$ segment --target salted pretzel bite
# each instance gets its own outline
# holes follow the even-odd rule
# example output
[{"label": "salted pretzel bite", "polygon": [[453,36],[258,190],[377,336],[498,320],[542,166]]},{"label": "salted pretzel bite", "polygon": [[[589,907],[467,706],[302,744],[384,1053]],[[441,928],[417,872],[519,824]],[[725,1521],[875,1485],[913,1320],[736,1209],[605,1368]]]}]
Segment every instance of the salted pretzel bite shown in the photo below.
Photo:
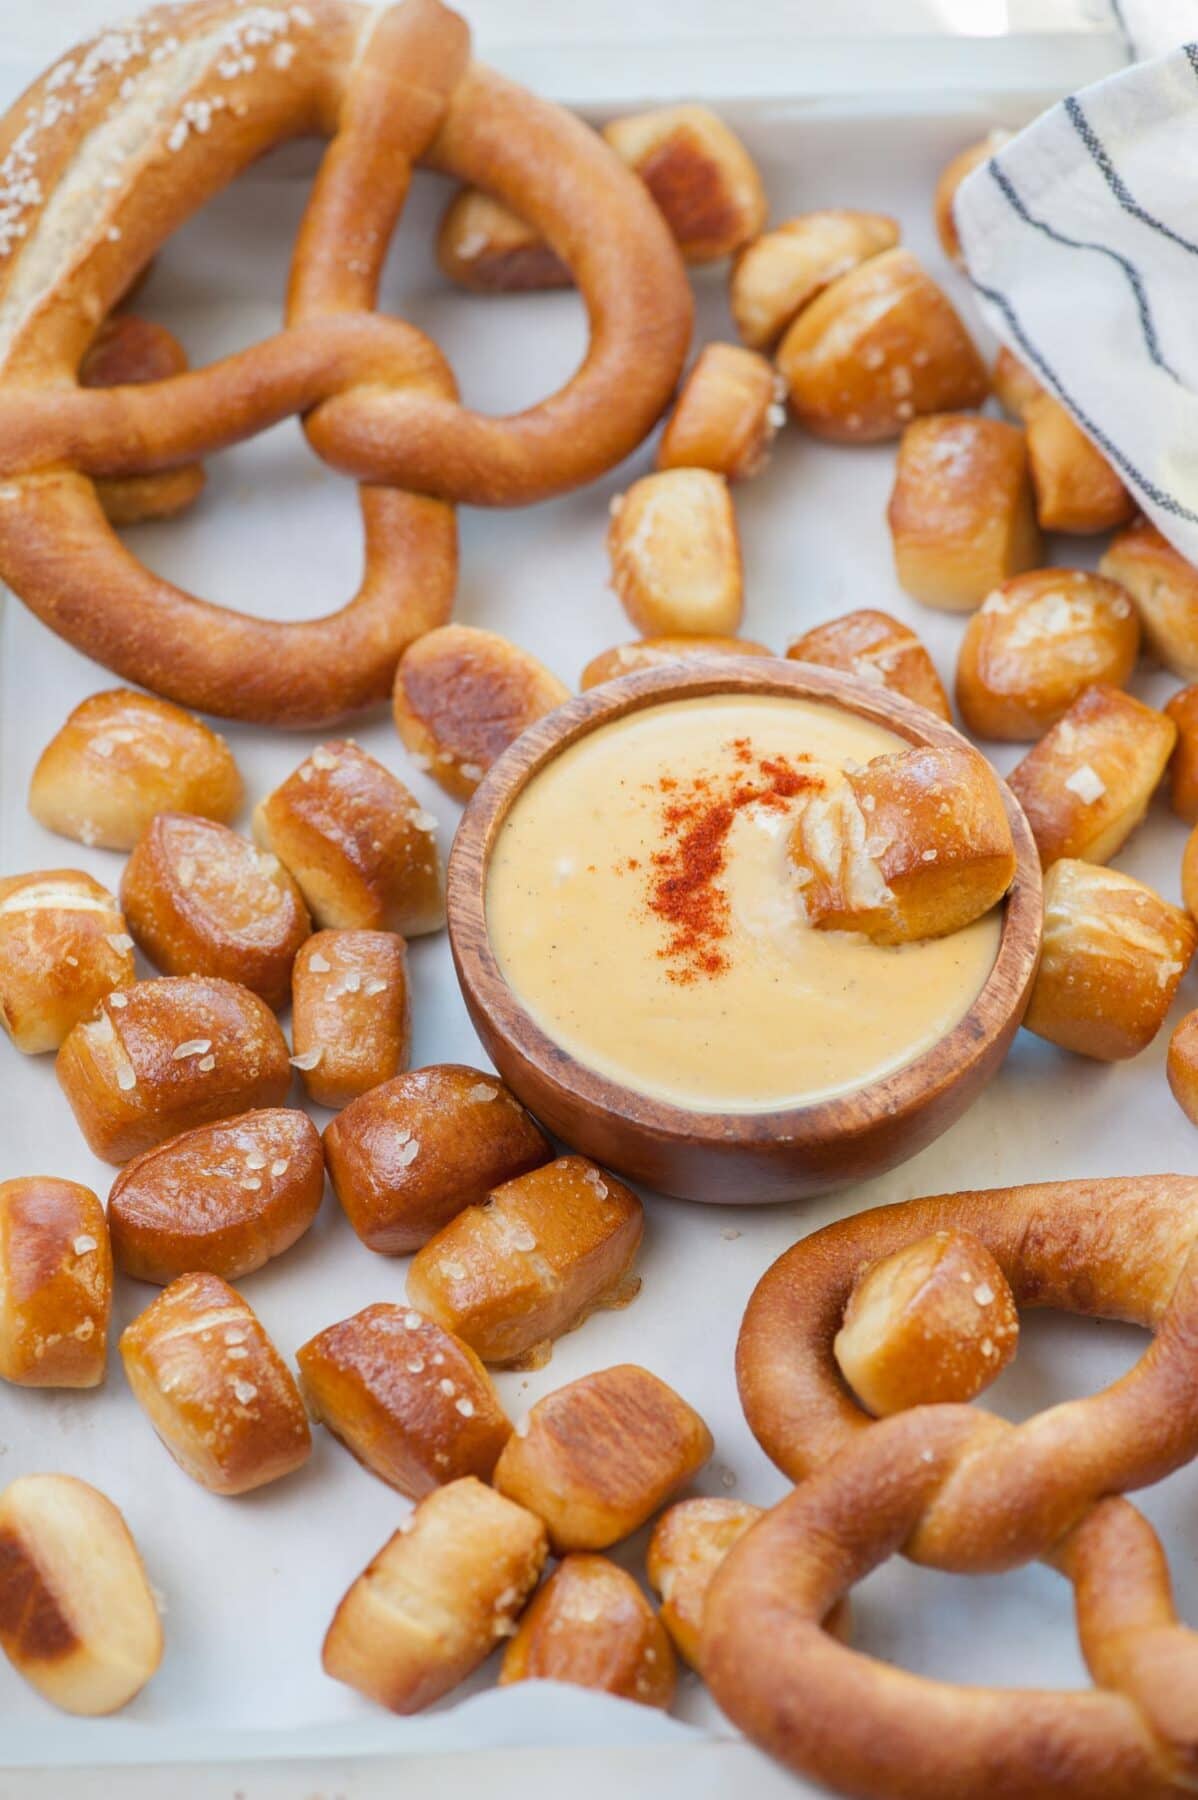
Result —
[{"label": "salted pretzel bite", "polygon": [[1019,574],[991,592],[968,624],[960,645],[956,683],[957,704],[967,727],[974,735],[991,740],[1035,740],[1060,719],[1088,687],[1099,682],[1122,688],[1134,671],[1140,644],[1139,622],[1127,594],[1114,583],[1084,571],[1059,570],[1054,568]]},{"label": "salted pretzel bite", "polygon": [[1186,1014],[1172,1033],[1167,1054],[1167,1078],[1173,1095],[1191,1122],[1198,1124],[1198,1009]]},{"label": "salted pretzel bite", "polygon": [[1170,800],[1173,811],[1189,825],[1198,824],[1198,684],[1179,690],[1164,707],[1164,712],[1177,728],[1177,739],[1169,764]]},{"label": "salted pretzel bite", "polygon": [[91,876],[78,870],[48,870],[0,879],[0,1020],[16,1048],[28,1055],[56,1050],[80,1020],[90,1017],[105,994],[131,986],[135,978],[133,943],[115,898]]},{"label": "salted pretzel bite", "polygon": [[833,1348],[842,1374],[865,1408],[879,1418],[917,1405],[969,1401],[993,1381],[1016,1353],[1019,1320],[1008,1282],[991,1252],[970,1232],[946,1229],[922,1238],[863,1268],[853,1286]]},{"label": "salted pretzel bite", "polygon": [[934,193],[933,209],[936,232],[945,255],[958,266],[964,265],[953,209],[957,191],[965,178],[984,162],[989,160],[1009,138],[1010,133],[1001,129],[994,129],[978,142],[965,148],[950,160],[939,176]]},{"label": "salted pretzel bite", "polygon": [[761,1508],[731,1498],[699,1497],[675,1503],[659,1517],[649,1542],[646,1558],[648,1580],[661,1599],[660,1617],[678,1653],[692,1669],[699,1669],[698,1652],[707,1590],[716,1570],[734,1543],[763,1516]]},{"label": "salted pretzel bite", "polygon": [[506,1444],[493,1476],[496,1489],[544,1518],[554,1553],[603,1550],[638,1528],[709,1460],[714,1445],[702,1418],[667,1384],[637,1365],[620,1365],[579,1378],[538,1401]]},{"label": "salted pretzel bite", "polygon": [[1023,421],[1032,402],[1045,392],[1041,384],[1027,367],[1003,344],[999,348],[991,374],[993,391],[1003,409],[1013,418]]},{"label": "salted pretzel bite", "polygon": [[295,879],[317,927],[392,931],[408,937],[439,930],[444,923],[444,894],[436,835],[437,823],[392,772],[350,740],[329,742],[315,748],[298,768],[254,810],[253,835],[261,847],[274,853]]},{"label": "salted pretzel bite", "polygon": [[828,210],[806,213],[790,219],[755,238],[737,255],[729,280],[729,305],[742,342],[755,350],[769,350],[804,306],[829,285],[870,257],[896,246],[900,233],[896,221],[884,215],[848,210]]},{"label": "salted pretzel bite", "polygon": [[776,431],[785,422],[784,387],[769,361],[748,348],[726,343],[709,343],[702,349],[685,382],[659,441],[655,462],[658,469],[703,468],[724,476],[730,482],[754,476],[765,466]]},{"label": "salted pretzel bite", "polygon": [[439,226],[436,241],[436,258],[443,273],[458,285],[481,293],[539,291],[572,287],[572,273],[538,232],[504,204],[478,188],[462,188],[450,201]]},{"label": "salted pretzel bite", "polygon": [[462,625],[449,625],[423,635],[402,656],[396,674],[393,700],[395,724],[409,754],[454,798],[467,800],[493,762],[526,728],[569,698],[569,689],[533,656],[496,633]]},{"label": "salted pretzel bite", "polygon": [[978,352],[950,301],[909,251],[897,247],[873,257],[831,283],[799,313],[781,341],[775,360],[787,384],[791,414],[815,436],[846,442],[869,442],[896,437],[916,415],[979,407],[989,391],[986,371]]},{"label": "salted pretzel bite", "polygon": [[1043,548],[1035,518],[1023,432],[1009,423],[975,414],[938,414],[912,421],[902,433],[888,513],[897,577],[904,590],[925,604],[947,610],[971,610],[1000,582],[1036,564]]},{"label": "salted pretzel bite", "polygon": [[83,1481],[63,1474],[36,1474],[19,1477],[0,1494],[0,1543],[3,1547],[4,1580],[0,1584],[0,1644],[13,1668],[46,1699],[67,1713],[88,1716],[111,1714],[129,1703],[151,1678],[162,1660],[163,1636],[158,1611],[140,1554],[120,1512],[107,1497]]},{"label": "salted pretzel bite", "polygon": [[998,783],[986,760],[970,749],[914,748],[873,758],[864,768],[847,770],[841,783],[812,797],[798,816],[790,841],[790,856],[807,922],[818,929],[861,931],[877,942],[892,944],[946,935],[988,912],[1005,895],[1015,875],[1015,848]]},{"label": "salted pretzel bite", "polygon": [[669,1708],[676,1686],[675,1655],[665,1629],[632,1576],[605,1557],[579,1553],[566,1556],[528,1606],[504,1655],[499,1680],[500,1686],[530,1679],[554,1680],[614,1694],[651,1707]]},{"label": "salted pretzel bite", "polygon": [[1028,1030],[1066,1049],[1104,1062],[1136,1056],[1157,1034],[1198,944],[1198,931],[1191,917],[1144,884],[1123,873],[1073,858],[1061,858],[1046,871],[1044,886],[1045,911],[1041,962],[1023,1023]]},{"label": "salted pretzel bite", "polygon": [[332,1185],[354,1231],[369,1248],[383,1255],[403,1255],[418,1249],[463,1208],[481,1204],[495,1187],[550,1160],[553,1148],[514,1095],[493,1075],[462,1065],[434,1065],[397,1076],[350,1103],[325,1130],[324,1147]]},{"label": "salted pretzel bite", "polygon": [[915,633],[889,614],[878,610],[860,609],[814,627],[789,645],[786,658],[844,670],[858,679],[900,693],[951,723],[949,700],[929,654]]},{"label": "salted pretzel bite", "polygon": [[[105,318],[79,366],[79,384],[86,388],[117,387],[162,380],[186,371],[189,362],[180,343],[164,326],[124,312]],[[173,517],[196,501],[206,482],[202,465],[193,462],[182,467],[143,474],[97,479],[96,492],[108,522],[123,527],[147,519]]]},{"label": "salted pretzel bite", "polygon": [[1099,564],[1100,572],[1125,587],[1137,608],[1149,648],[1170,671],[1189,682],[1198,679],[1198,573],[1145,517],[1140,516],[1112,540]]},{"label": "salted pretzel bite", "polygon": [[106,1363],[106,1342],[113,1287],[112,1257],[103,1207],[90,1188],[48,1176],[28,1176],[0,1182],[0,1378],[27,1387],[91,1388],[103,1381]]},{"label": "salted pretzel bite", "polygon": [[743,613],[743,577],[739,538],[731,497],[723,477],[705,469],[668,469],[643,478],[612,502],[607,544],[611,568],[611,584],[633,625],[645,635],[728,635],[736,632]]},{"label": "salted pretzel bite", "polygon": [[155,815],[164,811],[185,812],[228,823],[242,804],[243,787],[238,768],[224,739],[181,708],[152,696],[119,688],[91,696],[76,707],[41,754],[31,781],[28,806],[36,819],[48,829],[88,845],[131,851]]},{"label": "salted pretzel bite", "polygon": [[1059,857],[1082,858],[1093,863],[1107,863],[1142,820],[1165,770],[1177,735],[1173,721],[1117,689],[1100,683],[1087,689],[1006,778],[1028,817],[1045,869]]},{"label": "salted pretzel bite", "polygon": [[1005,410],[1023,421],[1038,522],[1044,530],[1080,535],[1091,535],[1126,525],[1136,511],[1133,499],[1111,465],[1061,405],[1005,346],[999,352],[993,372],[994,389]]},{"label": "salted pretzel bite", "polygon": [[56,1060],[56,1075],[91,1150],[104,1160],[119,1164],[187,1129],[258,1107],[278,1106],[285,1098],[291,1074],[286,1043],[271,1009],[248,989],[226,981],[197,976],[153,979],[108,995],[93,1018],[76,1025],[63,1043]]},{"label": "salted pretzel bite", "polygon": [[336,1109],[394,1077],[407,1066],[410,1043],[410,1013],[406,944],[400,936],[390,932],[329,930],[317,933],[300,948],[292,973],[294,1066],[300,1069],[309,1099]]},{"label": "salted pretzel bite", "polygon": [[407,1275],[407,1294],[413,1305],[468,1343],[484,1362],[535,1367],[547,1360],[552,1340],[576,1328],[599,1307],[624,1305],[635,1296],[641,1283],[629,1275],[643,1234],[643,1207],[633,1191],[583,1157],[567,1154],[493,1188],[482,1202],[464,1208],[415,1254]]},{"label": "salted pretzel bite", "polygon": [[212,1274],[188,1274],[169,1285],[122,1333],[119,1346],[129,1385],[161,1441],[183,1471],[212,1492],[232,1497],[291,1474],[309,1458],[311,1443],[307,1416],[292,1374],[249,1305],[225,1281]]},{"label": "salted pretzel bite", "polygon": [[615,646],[591,659],[582,672],[579,684],[581,692],[605,682],[642,669],[694,658],[732,656],[768,656],[774,654],[767,647],[750,640],[734,637],[706,636],[662,636],[642,639],[631,643]]},{"label": "salted pretzel bite", "polygon": [[121,885],[121,901],[132,936],[149,960],[166,975],[208,975],[242,983],[277,1011],[287,1003],[295,954],[311,932],[311,921],[298,886],[273,853],[261,850],[223,825],[195,815],[160,812],[150,823],[126,865]]},{"label": "salted pretzel bite", "polygon": [[425,1497],[352,1584],[339,1604],[324,1639],[322,1662],[327,1673],[398,1714],[415,1713],[453,1689],[516,1629],[515,1621],[536,1584],[547,1555],[545,1527],[533,1514],[469,1476],[439,1487]]},{"label": "salted pretzel bite", "polygon": [[207,1272],[234,1282],[287,1250],[307,1231],[319,1209],[324,1189],[324,1168],[319,1136],[313,1123],[298,1109],[271,1107],[187,1131],[138,1155],[120,1171],[108,1195],[108,1221],[116,1263],[127,1276],[165,1286],[186,1273]]}]

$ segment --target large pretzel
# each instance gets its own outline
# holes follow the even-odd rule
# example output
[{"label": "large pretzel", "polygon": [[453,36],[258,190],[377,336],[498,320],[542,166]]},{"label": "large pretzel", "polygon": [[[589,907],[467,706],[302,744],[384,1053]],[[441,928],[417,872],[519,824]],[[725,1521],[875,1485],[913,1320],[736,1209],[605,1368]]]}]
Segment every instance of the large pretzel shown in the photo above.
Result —
[{"label": "large pretzel", "polygon": [[[414,0],[378,13],[344,0],[248,5],[235,0],[197,0],[159,9],[65,58],[27,92],[0,126],[0,573],[44,621],[78,647],[128,678],[209,712],[291,725],[318,723],[383,697],[405,644],[449,614],[457,559],[452,504],[523,505],[592,480],[640,442],[669,399],[687,349],[692,305],[679,253],[641,184],[586,125],[471,62],[465,23],[436,0]],[[205,603],[149,572],[120,544],[103,513],[94,482],[186,466],[295,412],[320,456],[360,480],[366,554],[363,584],[344,611],[307,623],[266,622]],[[381,266],[417,160],[496,193],[538,228],[571,267],[587,305],[592,337],[586,359],[564,389],[511,418],[487,418],[458,405],[452,375],[434,345],[412,326],[373,312]],[[202,370],[144,384],[86,389],[76,374],[96,330],[168,234],[259,155],[285,139],[312,132],[331,137],[294,250],[284,331]]]},{"label": "large pretzel", "polygon": [[[738,1345],[738,1379],[748,1422],[771,1458],[801,1485],[731,1553],[712,1586],[705,1617],[701,1667],[722,1706],[750,1736],[793,1765],[850,1794],[891,1800],[1139,1800],[1194,1791],[1198,1784],[1198,1637],[1177,1624],[1162,1550],[1146,1520],[1116,1494],[1156,1481],[1198,1452],[1198,1179],[1165,1176],[1054,1183],[937,1197],[873,1211],[829,1227],[796,1245],[769,1269],[749,1302]],[[1059,1405],[1016,1427],[975,1407],[927,1405],[875,1422],[858,1407],[839,1376],[831,1345],[861,1268],[951,1226],[969,1231],[991,1250],[1019,1303],[1126,1320],[1150,1329],[1154,1339],[1134,1369],[1102,1394]],[[1090,1693],[1003,1692],[927,1681],[849,1651],[819,1629],[830,1607],[871,1569],[899,1550],[918,1561],[963,1572],[1004,1569],[1041,1556],[1073,1582],[1080,1642],[1098,1688]]]}]

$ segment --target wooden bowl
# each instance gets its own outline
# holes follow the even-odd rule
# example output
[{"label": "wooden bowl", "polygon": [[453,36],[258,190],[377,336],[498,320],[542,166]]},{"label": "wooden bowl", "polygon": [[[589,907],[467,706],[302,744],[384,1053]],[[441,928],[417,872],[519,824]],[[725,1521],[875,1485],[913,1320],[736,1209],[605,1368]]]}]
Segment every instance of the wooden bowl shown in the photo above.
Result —
[{"label": "wooden bowl", "polygon": [[1005,904],[997,958],[983,988],[960,1023],[923,1054],[897,1071],[840,1096],[773,1112],[699,1112],[645,1095],[578,1062],[535,1023],[500,972],[486,929],[485,892],[490,853],[509,810],[532,778],[563,750],[599,726],[631,712],[681,698],[736,693],[787,696],[834,703],[917,745],[960,746],[964,741],[952,727],[900,696],[825,668],[780,659],[729,658],[647,669],[597,687],[568,702],[525,732],[494,765],[470,802],[459,825],[448,868],[449,937],[462,992],[477,1032],[503,1078],[531,1111],[564,1143],[612,1169],[666,1194],[721,1204],[793,1200],[876,1175],[921,1151],[964,1112],[999,1066],[1022,1019],[1038,961],[1042,920],[1041,872],[1036,848],[1021,806],[1002,784],[1017,854],[1017,877]]}]

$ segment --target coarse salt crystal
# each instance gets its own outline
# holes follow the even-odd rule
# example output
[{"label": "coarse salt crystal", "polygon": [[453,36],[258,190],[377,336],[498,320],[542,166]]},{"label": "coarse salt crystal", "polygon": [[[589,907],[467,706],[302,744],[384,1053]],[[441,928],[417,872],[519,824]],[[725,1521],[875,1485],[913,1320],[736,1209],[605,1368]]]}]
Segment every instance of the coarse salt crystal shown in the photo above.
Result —
[{"label": "coarse salt crystal", "polygon": [[329,972],[331,967],[330,962],[318,951],[309,958],[308,967],[312,972],[321,973]]},{"label": "coarse salt crystal", "polygon": [[270,1166],[270,1172],[273,1177],[279,1177],[286,1173],[289,1167],[289,1159],[283,1158],[278,1158]]},{"label": "coarse salt crystal", "polygon": [[406,1329],[410,1331],[414,1331],[420,1329],[423,1323],[421,1315],[415,1311],[408,1311],[404,1316],[403,1323]]},{"label": "coarse salt crystal", "polygon": [[386,990],[388,984],[385,979],[378,977],[371,977],[364,985],[363,991],[366,996],[373,997]]},{"label": "coarse salt crystal", "polygon": [[1066,778],[1063,785],[1086,804],[1093,804],[1106,793],[1106,785],[1098,774],[1089,763],[1083,763]]},{"label": "coarse salt crystal", "polygon": [[97,1248],[97,1240],[89,1234],[80,1234],[73,1241],[72,1247],[75,1255],[80,1256],[86,1255]]},{"label": "coarse salt crystal", "polygon": [[105,934],[110,945],[116,952],[123,954],[134,949],[133,939],[126,933]]},{"label": "coarse salt crystal", "polygon": [[261,1170],[267,1166],[267,1159],[258,1150],[253,1150],[246,1154],[246,1167],[251,1170]]},{"label": "coarse salt crystal", "polygon": [[400,1167],[409,1167],[415,1160],[419,1152],[420,1145],[418,1140],[412,1139],[402,1145],[397,1154],[396,1160]]},{"label": "coarse salt crystal", "polygon": [[256,1398],[258,1390],[254,1384],[238,1378],[233,1381],[232,1388],[234,1394],[239,1403],[246,1406]]},{"label": "coarse salt crystal", "polygon": [[212,1072],[216,1065],[216,1060],[214,1055],[210,1054],[201,1058],[197,1064],[198,1070],[205,1073]]},{"label": "coarse salt crystal", "polygon": [[118,1088],[127,1092],[136,1086],[136,1075],[132,1067],[125,1065],[118,1070],[116,1079]]},{"label": "coarse salt crystal", "polygon": [[301,1071],[309,1071],[317,1067],[324,1055],[324,1046],[317,1045],[301,1055],[290,1057],[290,1065]]},{"label": "coarse salt crystal", "polygon": [[973,1298],[979,1306],[989,1305],[995,1298],[994,1289],[987,1283],[981,1283],[973,1289]]},{"label": "coarse salt crystal", "polygon": [[206,1038],[198,1038],[184,1041],[177,1045],[172,1052],[172,1060],[182,1060],[192,1056],[203,1055],[211,1049],[211,1040]]},{"label": "coarse salt crystal", "polygon": [[455,1403],[456,1409],[462,1416],[468,1418],[474,1415],[474,1406],[468,1397],[459,1397]]},{"label": "coarse salt crystal", "polygon": [[468,1091],[467,1097],[477,1102],[489,1102],[495,1100],[499,1090],[492,1084],[480,1082],[471,1087]]},{"label": "coarse salt crystal", "polygon": [[452,1280],[464,1279],[466,1272],[465,1267],[459,1260],[451,1258],[442,1258],[438,1265],[440,1271]]},{"label": "coarse salt crystal", "polygon": [[107,1004],[113,1008],[122,1009],[128,1005],[127,998],[123,993],[118,991],[110,994],[107,999]]}]

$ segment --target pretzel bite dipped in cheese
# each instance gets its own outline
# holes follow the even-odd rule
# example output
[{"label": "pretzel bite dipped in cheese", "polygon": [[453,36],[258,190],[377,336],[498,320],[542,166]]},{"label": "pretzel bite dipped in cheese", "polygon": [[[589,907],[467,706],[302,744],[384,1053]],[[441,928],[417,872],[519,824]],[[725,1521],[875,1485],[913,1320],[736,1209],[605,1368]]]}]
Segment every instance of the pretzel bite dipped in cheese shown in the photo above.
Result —
[{"label": "pretzel bite dipped in cheese", "polygon": [[1134,516],[1135,503],[1115,471],[1069,413],[1005,347],[999,352],[993,375],[995,390],[1005,410],[1023,421],[1038,522],[1044,531],[1059,531],[1076,535],[1091,535],[1119,528]]},{"label": "pretzel bite dipped in cheese", "polygon": [[1170,803],[1176,815],[1189,825],[1198,824],[1198,684],[1179,690],[1164,707],[1164,712],[1177,728],[1177,740],[1169,763]]},{"label": "pretzel bite dipped in cheese", "polygon": [[1056,860],[1045,876],[1043,951],[1024,1024],[1028,1030],[1066,1049],[1104,1062],[1137,1056],[1157,1034],[1198,944],[1198,931],[1191,917],[1142,883],[1122,873],[1074,858]]},{"label": "pretzel bite dipped in cheese", "polygon": [[443,1064],[405,1073],[350,1102],[324,1133],[325,1153],[332,1185],[353,1229],[368,1248],[384,1255],[403,1255],[418,1249],[465,1207],[481,1205],[493,1189],[550,1160],[553,1148],[514,1095],[494,1076],[463,1065]]},{"label": "pretzel bite dipped in cheese", "polygon": [[655,461],[657,469],[706,468],[732,482],[754,476],[765,466],[776,431],[785,422],[784,387],[769,361],[748,348],[726,343],[710,343],[701,350],[660,437]]},{"label": "pretzel bite dipped in cheese", "polygon": [[643,639],[613,647],[591,659],[582,672],[579,685],[584,692],[602,683],[643,669],[695,658],[732,656],[767,656],[774,654],[765,646],[744,638],[713,636],[663,636]]},{"label": "pretzel bite dipped in cheese", "polygon": [[188,1274],[171,1283],[122,1333],[119,1346],[129,1385],[165,1447],[184,1472],[212,1492],[232,1497],[289,1475],[309,1458],[311,1443],[307,1416],[292,1374],[251,1308],[235,1290],[214,1274]]},{"label": "pretzel bite dipped in cheese", "polygon": [[468,800],[491,765],[524,730],[569,698],[568,688],[533,656],[495,633],[461,625],[448,625],[422,635],[403,653],[396,674],[393,699],[394,718],[401,739],[414,760],[457,800]]},{"label": "pretzel bite dipped in cheese", "polygon": [[809,799],[795,823],[790,844],[791,860],[806,921],[816,929],[860,931],[877,943],[892,944],[948,935],[986,913],[1006,895],[1016,870],[1014,843],[996,777],[979,753],[963,748],[913,748],[876,757],[862,768],[846,770],[843,781]]},{"label": "pretzel bite dipped in cheese", "polygon": [[761,1508],[729,1498],[700,1497],[677,1502],[663,1513],[655,1525],[647,1550],[646,1567],[649,1582],[661,1599],[660,1618],[681,1658],[694,1670],[699,1668],[699,1646],[707,1591],[714,1574],[734,1544],[764,1515]]},{"label": "pretzel bite dipped in cheese", "polygon": [[677,1675],[674,1652],[663,1625],[632,1576],[604,1556],[576,1553],[565,1557],[528,1606],[505,1653],[499,1678],[500,1686],[531,1679],[553,1680],[609,1693],[646,1705],[667,1709],[674,1696]]},{"label": "pretzel bite dipped in cheese", "polygon": [[1153,525],[1142,515],[1111,541],[1099,565],[1100,572],[1125,588],[1138,610],[1147,645],[1170,672],[1189,682],[1198,679],[1198,573]]},{"label": "pretzel bite dipped in cheese", "polygon": [[641,1283],[629,1274],[643,1234],[643,1207],[633,1191],[583,1157],[568,1154],[495,1187],[483,1201],[460,1210],[414,1257],[407,1276],[407,1294],[413,1306],[464,1340],[484,1362],[533,1367],[545,1363],[553,1339],[575,1329],[598,1308],[625,1305],[634,1297]]},{"label": "pretzel bite dipped in cheese", "polygon": [[983,361],[951,303],[910,252],[897,247],[872,257],[831,283],[797,315],[777,350],[777,365],[786,382],[791,412],[797,421],[816,436],[843,442],[870,442],[896,437],[915,416],[981,406],[989,389]]},{"label": "pretzel bite dipped in cheese", "polygon": [[122,1515],[107,1497],[85,1482],[61,1473],[19,1476],[0,1495],[0,1542],[3,1546],[4,1579],[0,1584],[0,1644],[13,1668],[46,1700],[68,1713],[84,1716],[110,1715],[132,1701],[157,1670],[164,1650],[161,1622],[142,1559]]},{"label": "pretzel bite dipped in cheese", "polygon": [[669,1385],[636,1365],[620,1365],[580,1378],[537,1402],[509,1440],[493,1475],[496,1489],[544,1518],[554,1554],[601,1550],[633,1532],[706,1463],[714,1450],[711,1435],[701,1417]]},{"label": "pretzel bite dipped in cheese", "polygon": [[743,577],[739,538],[731,497],[723,477],[706,469],[678,468],[646,476],[612,501],[607,545],[611,568],[611,585],[634,626],[646,636],[735,634],[743,613]]},{"label": "pretzel bite dipped in cheese", "polygon": [[884,215],[850,210],[824,210],[796,216],[755,238],[738,254],[729,279],[729,305],[741,339],[750,348],[769,351],[800,311],[830,284],[876,254],[894,248],[900,235],[896,221]]},{"label": "pretzel bite dipped in cheese", "polygon": [[48,870],[0,879],[0,1021],[17,1049],[30,1055],[56,1050],[80,1021],[90,1017],[106,993],[130,987],[135,978],[133,943],[115,898],[87,873],[75,870]]},{"label": "pretzel bite dipped in cheese", "polygon": [[165,1286],[186,1273],[207,1272],[234,1282],[287,1250],[307,1231],[318,1211],[324,1192],[324,1167],[318,1132],[304,1113],[290,1107],[258,1110],[186,1132],[135,1157],[117,1176],[108,1198],[108,1222],[117,1265],[131,1278]]},{"label": "pretzel bite dipped in cheese", "polygon": [[1045,868],[1061,857],[1080,858],[1093,863],[1106,863],[1142,821],[1170,758],[1177,734],[1172,720],[1113,687],[1101,684],[1089,687],[1006,778],[1027,815]]},{"label": "pretzel bite dipped in cheese", "polygon": [[949,700],[929,654],[914,632],[887,613],[863,608],[814,627],[789,645],[786,658],[843,670],[858,679],[901,694],[951,723]]},{"label": "pretzel bite dipped in cheese", "polygon": [[489,1375],[470,1347],[410,1307],[379,1302],[321,1331],[297,1351],[302,1386],[310,1414],[344,1444],[363,1466],[410,1498],[419,1499],[440,1485],[470,1475],[488,1481],[512,1429]]},{"label": "pretzel bite dipped in cheese", "polygon": [[324,1640],[322,1659],[326,1673],[401,1715],[415,1713],[455,1688],[516,1628],[515,1621],[537,1582],[547,1556],[546,1532],[541,1520],[468,1475],[428,1494],[350,1586],[337,1608]]},{"label": "pretzel bite dipped in cheese", "polygon": [[1016,1352],[1019,1320],[1010,1287],[993,1255],[973,1233],[948,1228],[924,1237],[863,1268],[856,1277],[833,1348],[841,1373],[863,1405],[879,1418],[919,1405],[970,1401],[994,1380]]},{"label": "pretzel bite dipped in cheese", "polygon": [[113,1283],[112,1257],[103,1207],[93,1191],[76,1183],[45,1176],[27,1176],[0,1182],[0,1379],[28,1387],[91,1388],[103,1382]]},{"label": "pretzel bite dipped in cheese", "polygon": [[978,142],[967,147],[952,158],[942,171],[935,187],[933,209],[936,232],[945,255],[958,266],[964,265],[953,209],[957,191],[966,177],[995,154],[1009,138],[1010,133],[1001,129],[994,129]]},{"label": "pretzel bite dipped in cheese", "polygon": [[970,621],[960,644],[955,697],[969,731],[985,739],[1034,740],[1059,720],[1088,687],[1099,682],[1122,688],[1134,671],[1140,644],[1139,622],[1127,594],[1114,583],[1083,571],[1044,569],[1016,576],[993,591]]},{"label": "pretzel bite dipped in cheese", "polygon": [[146,981],[107,996],[94,1018],[76,1025],[63,1043],[56,1062],[57,1077],[91,1150],[104,1160],[119,1164],[190,1128],[259,1107],[279,1106],[286,1096],[291,1074],[286,1043],[270,1008],[247,988],[225,981],[191,975]]},{"label": "pretzel bite dipped in cheese", "polygon": [[164,811],[185,812],[228,823],[242,804],[243,788],[238,768],[224,739],[182,708],[147,694],[119,688],[91,696],[74,709],[40,756],[30,784],[29,805],[34,817],[49,830],[87,845],[131,851],[155,815]]},{"label": "pretzel bite dipped in cheese", "polygon": [[947,610],[971,610],[1000,582],[1037,564],[1043,547],[1034,514],[1024,435],[1017,426],[976,414],[937,414],[912,421],[902,433],[888,513],[897,575],[903,589],[925,604]]},{"label": "pretzel bite dipped in cheese", "polygon": [[444,893],[434,817],[421,808],[403,782],[353,742],[346,740],[319,745],[280,786],[254,810],[254,840],[277,856],[296,881],[316,925],[323,928],[396,931],[407,937],[438,930],[444,925]]},{"label": "pretzel bite dipped in cheese", "polygon": [[392,1078],[407,1067],[411,1032],[406,943],[399,935],[387,932],[327,930],[310,937],[296,957],[292,975],[294,1066],[300,1069],[308,1097],[319,1105],[338,1108]]}]

